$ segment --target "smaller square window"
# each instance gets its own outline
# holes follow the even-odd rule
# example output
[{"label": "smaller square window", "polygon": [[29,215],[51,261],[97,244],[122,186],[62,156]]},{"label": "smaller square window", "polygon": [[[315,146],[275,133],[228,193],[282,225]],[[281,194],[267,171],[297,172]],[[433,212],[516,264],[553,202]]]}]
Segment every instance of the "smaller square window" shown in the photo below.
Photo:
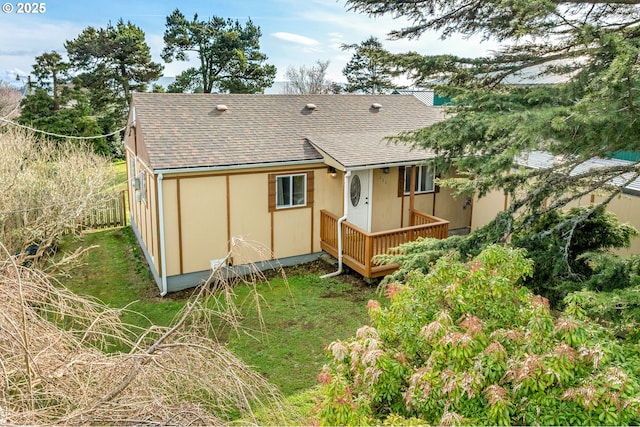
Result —
[{"label": "smaller square window", "polygon": [[307,194],[306,181],[307,174],[297,174],[295,175],[285,175],[276,177],[276,209],[284,208],[306,206],[307,202],[306,197]]}]

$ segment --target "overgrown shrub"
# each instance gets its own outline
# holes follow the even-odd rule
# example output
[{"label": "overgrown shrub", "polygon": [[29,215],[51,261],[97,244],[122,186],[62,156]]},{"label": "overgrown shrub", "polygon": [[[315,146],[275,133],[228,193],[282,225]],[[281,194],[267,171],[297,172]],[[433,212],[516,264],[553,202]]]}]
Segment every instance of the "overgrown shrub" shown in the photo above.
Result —
[{"label": "overgrown shrub", "polygon": [[637,374],[638,353],[636,349],[621,346],[607,330],[583,318],[580,309],[553,316],[548,301],[518,284],[533,273],[533,262],[525,257],[525,250],[492,245],[468,262],[461,262],[455,253],[440,258],[429,273],[410,272],[404,283],[386,284],[386,295],[391,301],[386,309],[374,300],[369,302],[371,325],[360,328],[353,339],[333,342],[329,347],[331,359],[319,376],[324,397],[318,414],[322,425],[347,425],[420,423],[434,425],[611,425],[637,424],[640,420],[638,393],[640,389]]},{"label": "overgrown shrub", "polygon": [[528,257],[534,261],[533,274],[523,283],[534,292],[550,300],[552,307],[560,308],[564,297],[571,292],[582,289],[585,281],[589,281],[594,271],[585,254],[602,253],[609,249],[629,246],[631,238],[638,233],[631,225],[621,223],[615,216],[601,207],[591,211],[591,207],[570,208],[567,212],[552,211],[527,224],[514,224],[506,213],[499,214],[496,219],[486,226],[478,229],[466,236],[453,236],[443,240],[431,239],[423,239],[401,245],[394,253],[379,256],[377,261],[385,263],[398,263],[401,269],[385,280],[386,282],[401,281],[410,272],[416,269],[427,273],[438,259],[453,250],[460,255],[460,259],[468,260],[477,255],[489,245],[497,243],[505,244],[505,231],[512,227],[515,231],[509,235],[510,245],[517,248],[523,248],[527,250]]}]

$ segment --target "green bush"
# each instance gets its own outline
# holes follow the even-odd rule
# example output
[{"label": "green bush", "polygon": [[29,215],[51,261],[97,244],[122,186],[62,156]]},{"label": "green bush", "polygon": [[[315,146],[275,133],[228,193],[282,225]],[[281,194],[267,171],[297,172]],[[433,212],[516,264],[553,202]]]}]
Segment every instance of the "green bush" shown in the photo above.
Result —
[{"label": "green bush", "polygon": [[318,377],[322,385],[323,400],[318,414],[322,425],[410,424],[469,425],[622,425],[640,423],[638,396],[640,388],[635,369],[630,369],[638,360],[637,351],[620,345],[607,330],[584,319],[578,309],[554,317],[547,299],[537,296],[518,284],[533,273],[533,262],[525,257],[525,251],[492,245],[466,264],[455,253],[439,258],[429,274],[414,272],[408,274],[405,282],[385,285],[390,306],[383,309],[377,301],[369,301],[371,325],[360,328],[353,339],[333,342],[329,347],[331,359]]}]

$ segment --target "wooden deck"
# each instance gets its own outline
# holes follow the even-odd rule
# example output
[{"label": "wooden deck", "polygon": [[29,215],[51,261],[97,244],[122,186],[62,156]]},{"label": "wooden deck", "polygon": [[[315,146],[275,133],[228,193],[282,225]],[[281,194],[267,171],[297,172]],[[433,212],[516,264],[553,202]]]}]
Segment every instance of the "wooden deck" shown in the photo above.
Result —
[{"label": "wooden deck", "polygon": [[[372,260],[373,256],[385,253],[391,248],[399,246],[400,244],[416,240],[420,237],[428,237],[442,239],[448,236],[449,221],[419,212],[413,211],[410,222],[413,225],[399,229],[369,233],[346,221],[342,222],[343,258],[343,263],[366,278],[374,278],[386,275],[398,269],[398,264],[384,265],[375,265]],[[322,209],[320,221],[321,248],[334,257],[338,258],[338,247],[337,224],[339,216]]]}]

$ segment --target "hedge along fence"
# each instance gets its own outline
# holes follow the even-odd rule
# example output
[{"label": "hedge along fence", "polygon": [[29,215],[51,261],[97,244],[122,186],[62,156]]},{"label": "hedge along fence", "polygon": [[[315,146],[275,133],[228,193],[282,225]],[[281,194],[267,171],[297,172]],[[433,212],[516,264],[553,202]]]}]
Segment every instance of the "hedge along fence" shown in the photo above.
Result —
[{"label": "hedge along fence", "polygon": [[84,230],[95,230],[127,226],[128,222],[126,208],[127,190],[123,190],[115,197],[111,200],[102,208],[95,208],[83,219],[79,227]]}]

